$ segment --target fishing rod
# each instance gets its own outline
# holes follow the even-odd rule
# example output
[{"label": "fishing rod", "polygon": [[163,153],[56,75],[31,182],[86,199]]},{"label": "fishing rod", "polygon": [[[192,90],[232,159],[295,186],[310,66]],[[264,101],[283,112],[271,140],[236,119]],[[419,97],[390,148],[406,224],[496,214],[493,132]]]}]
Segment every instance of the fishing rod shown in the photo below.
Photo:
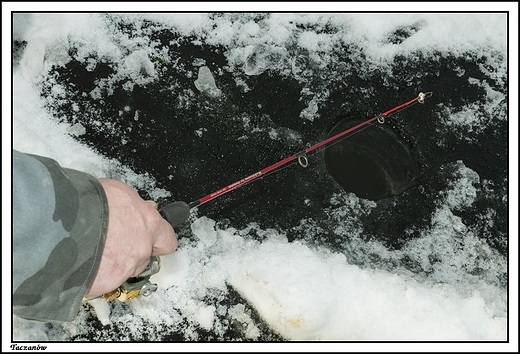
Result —
[{"label": "fishing rod", "polygon": [[[405,102],[330,137],[311,146],[301,151],[283,159],[227,186],[189,203],[182,201],[177,201],[166,205],[159,209],[160,215],[169,222],[173,228],[185,222],[189,217],[191,209],[195,208],[267,175],[280,170],[284,166],[290,163],[297,162],[303,167],[308,167],[308,154],[315,153],[326,148],[353,133],[361,130],[376,122],[383,124],[387,118],[417,103],[423,103],[426,98],[432,96],[432,92],[419,93],[417,97]],[[160,268],[160,258],[156,256],[152,256],[148,266],[139,276],[130,278],[117,289],[102,296],[108,301],[116,299],[122,302],[132,299],[139,295],[148,296],[157,289],[157,285],[149,281],[150,276],[158,272]]]},{"label": "fishing rod", "polygon": [[432,95],[432,91],[427,93],[420,93],[417,97],[377,115],[365,121],[328,138],[309,147],[302,151],[292,155],[269,166],[240,180],[188,204],[190,209],[197,207],[245,185],[272,172],[289,163],[296,161],[303,167],[308,167],[308,161],[307,156],[324,148],[340,139],[345,137],[350,133],[354,132],[375,122],[384,123],[386,118],[399,112],[417,103],[424,103],[424,100]]}]

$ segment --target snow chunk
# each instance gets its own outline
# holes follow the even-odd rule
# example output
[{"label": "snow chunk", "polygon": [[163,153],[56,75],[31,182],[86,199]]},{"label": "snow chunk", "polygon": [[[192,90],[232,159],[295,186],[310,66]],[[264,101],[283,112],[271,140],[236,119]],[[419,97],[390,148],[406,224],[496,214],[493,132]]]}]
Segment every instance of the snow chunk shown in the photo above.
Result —
[{"label": "snow chunk", "polygon": [[244,64],[244,71],[246,75],[254,76],[262,73],[269,68],[270,69],[278,67],[280,65],[287,54],[287,51],[283,48],[267,45],[251,45],[246,47],[243,54],[245,55]]},{"label": "snow chunk", "polygon": [[110,309],[109,305],[107,301],[101,297],[90,300],[89,301],[89,302],[93,307],[98,318],[103,325],[107,325],[111,323],[109,316],[110,316]]},{"label": "snow chunk", "polygon": [[246,308],[243,304],[237,304],[237,305],[230,307],[228,312],[230,316],[245,327],[245,334],[248,338],[253,339],[257,339],[260,335],[260,331],[252,319]]},{"label": "snow chunk", "polygon": [[71,126],[67,129],[70,135],[75,136],[80,136],[86,133],[86,129],[85,128],[82,124],[78,122]]},{"label": "snow chunk", "polygon": [[130,70],[134,72],[144,74],[148,76],[155,76],[155,71],[154,64],[150,60],[146,51],[144,50],[138,50],[128,55],[125,59],[125,66]]},{"label": "snow chunk", "polygon": [[304,118],[310,121],[314,120],[317,114],[318,110],[318,103],[316,97],[312,97],[314,98],[309,102],[308,106],[304,109],[302,111],[300,114],[300,117]]},{"label": "snow chunk", "polygon": [[216,308],[213,306],[203,306],[199,308],[195,314],[195,318],[198,323],[199,323],[201,327],[207,330],[211,330],[214,320],[214,315]]},{"label": "snow chunk", "polygon": [[210,97],[214,98],[220,96],[221,92],[217,87],[213,76],[210,70],[207,66],[199,67],[198,77],[195,81],[195,85],[198,90],[202,93]]},{"label": "snow chunk", "polygon": [[474,171],[466,167],[462,161],[457,161],[458,170],[457,171],[458,179],[451,183],[451,188],[446,191],[446,202],[451,209],[458,209],[471,206],[477,197],[477,190],[474,185],[479,183],[480,181],[479,175]]},{"label": "snow chunk", "polygon": [[24,79],[30,82],[35,82],[40,73],[42,72],[44,64],[44,59],[46,47],[42,39],[36,39],[29,42],[24,51],[22,58],[20,62],[21,71]]},{"label": "snow chunk", "polygon": [[193,232],[195,236],[199,238],[199,240],[205,244],[212,244],[216,242],[217,238],[217,233],[215,230],[215,226],[216,222],[213,220],[206,217],[201,217],[194,221],[191,226]]}]

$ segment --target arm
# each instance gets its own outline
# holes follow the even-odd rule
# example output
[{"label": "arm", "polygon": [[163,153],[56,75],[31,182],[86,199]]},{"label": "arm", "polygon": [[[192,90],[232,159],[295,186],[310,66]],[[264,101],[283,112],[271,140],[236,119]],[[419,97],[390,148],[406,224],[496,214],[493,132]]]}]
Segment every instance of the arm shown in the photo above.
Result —
[{"label": "arm", "polygon": [[13,151],[13,313],[19,316],[30,319],[71,321],[76,316],[83,298],[95,276],[100,263],[108,224],[108,202],[101,183],[95,178],[85,173],[60,167],[56,161],[46,158]]},{"label": "arm", "polygon": [[129,186],[122,182],[110,179],[97,179],[85,173],[60,167],[53,159],[13,152],[13,314],[29,319],[70,321],[74,319],[84,297],[93,298],[115,289],[130,277],[139,275],[148,264],[151,255],[165,255],[173,252],[177,246],[177,238],[173,229],[160,215],[153,201],[145,201]]}]

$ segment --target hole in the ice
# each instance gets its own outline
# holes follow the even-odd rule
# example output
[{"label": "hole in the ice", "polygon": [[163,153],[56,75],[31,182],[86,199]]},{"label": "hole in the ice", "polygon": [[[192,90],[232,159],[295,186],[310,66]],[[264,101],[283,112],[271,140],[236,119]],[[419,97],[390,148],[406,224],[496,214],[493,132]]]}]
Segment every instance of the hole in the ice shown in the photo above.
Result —
[{"label": "hole in the ice", "polygon": [[[376,123],[366,127],[327,147],[324,157],[327,170],[332,177],[345,191],[354,193],[360,198],[372,200],[378,200],[397,195],[401,193],[412,186],[418,176],[418,167],[410,146],[387,124]],[[329,136],[335,135],[360,123],[366,119],[357,117],[343,119],[330,131]]]}]

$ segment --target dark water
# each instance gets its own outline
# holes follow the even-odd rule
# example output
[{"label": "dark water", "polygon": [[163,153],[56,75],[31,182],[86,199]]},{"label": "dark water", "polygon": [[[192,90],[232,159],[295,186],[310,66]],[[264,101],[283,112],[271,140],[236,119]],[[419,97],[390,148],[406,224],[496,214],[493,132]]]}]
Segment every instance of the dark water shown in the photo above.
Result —
[{"label": "dark water", "polygon": [[385,119],[382,115],[378,120],[374,120],[370,125],[364,125],[356,129],[361,124],[366,124],[367,118],[348,117],[338,123],[329,134],[332,138],[349,129],[354,129],[348,138],[332,141],[324,150],[324,157],[327,171],[334,180],[347,192],[353,193],[360,198],[371,200],[380,200],[396,196],[413,186],[418,176],[418,164],[409,145],[387,124],[385,126]]},{"label": "dark water", "polygon": [[[503,255],[508,255],[508,119],[494,119],[475,140],[466,139],[464,131],[446,126],[443,107],[462,107],[472,104],[485,104],[485,91],[480,87],[469,83],[468,77],[486,81],[492,89],[504,94],[506,98],[492,113],[483,110],[481,120],[507,117],[507,86],[482,69],[487,60],[471,52],[454,55],[441,52],[426,56],[420,52],[395,57],[388,70],[376,66],[366,71],[363,49],[354,44],[344,44],[333,49],[330,55],[334,58],[325,66],[319,66],[305,50],[297,47],[286,48],[303,73],[307,70],[313,74],[296,76],[275,68],[266,68],[261,74],[249,76],[238,70],[230,70],[225,55],[228,47],[194,44],[195,37],[183,37],[173,31],[146,29],[149,38],[165,46],[176,43],[166,58],[151,58],[159,74],[150,84],[134,84],[133,91],[124,88],[131,79],[126,77],[115,78],[115,64],[91,53],[97,64],[93,70],[83,61],[76,60],[74,42],[69,53],[73,59],[65,67],[54,67],[50,75],[55,78],[41,83],[41,95],[52,97],[52,87],[58,83],[66,88],[64,96],[50,102],[48,108],[58,120],[82,124],[87,132],[78,139],[103,155],[120,161],[138,173],[148,173],[157,180],[157,187],[172,192],[172,199],[157,201],[165,204],[174,200],[193,201],[234,182],[327,137],[332,128],[346,116],[371,117],[417,96],[419,92],[434,92],[423,105],[415,105],[385,122],[409,147],[417,169],[413,185],[397,195],[377,201],[363,212],[352,216],[353,223],[362,228],[362,240],[378,240],[391,250],[399,250],[431,226],[432,215],[438,206],[439,197],[459,173],[460,161],[480,177],[475,203],[456,211],[467,227]],[[331,197],[345,191],[327,172],[323,152],[309,158],[310,166],[306,169],[295,164],[200,207],[198,212],[217,221],[220,226],[241,229],[254,221],[264,228],[276,228],[286,233],[290,241],[301,239],[340,252],[350,252],[344,240],[334,232],[343,220],[333,213],[342,205],[331,205]],[[428,273],[415,261],[407,257],[390,262],[376,255],[363,258],[352,255],[348,260],[365,267],[404,268],[418,274]],[[193,64],[195,58],[204,58],[222,93],[220,97],[210,98],[200,93],[193,85],[199,68]],[[229,322],[225,333],[198,330],[200,340],[245,340],[244,329]],[[304,96],[305,90],[329,94],[319,105],[319,117],[313,120],[302,119],[300,115],[313,95]],[[102,91],[103,100],[92,100],[88,94],[104,79],[115,80],[110,93]],[[419,29],[403,27],[388,35],[388,42],[399,44]],[[189,340],[181,328],[169,328],[158,336],[165,341]],[[315,239],[299,227],[301,219],[309,219],[324,231]],[[262,331],[261,340],[280,340],[257,316],[252,316]],[[91,318],[92,332],[78,335],[96,340],[106,338]],[[131,37],[136,29],[122,21],[112,23]],[[254,69],[260,57],[267,55],[261,48],[247,60]],[[505,269],[494,282],[501,287],[507,286],[507,274]],[[227,301],[245,303],[232,288]],[[191,230],[186,225],[178,230],[181,237],[191,238]],[[217,304],[219,297],[208,299],[208,304]],[[114,331],[112,339],[124,336]],[[147,191],[141,190],[141,196],[148,198]],[[334,27],[321,30],[335,32]],[[224,315],[219,321],[227,323]]]}]

